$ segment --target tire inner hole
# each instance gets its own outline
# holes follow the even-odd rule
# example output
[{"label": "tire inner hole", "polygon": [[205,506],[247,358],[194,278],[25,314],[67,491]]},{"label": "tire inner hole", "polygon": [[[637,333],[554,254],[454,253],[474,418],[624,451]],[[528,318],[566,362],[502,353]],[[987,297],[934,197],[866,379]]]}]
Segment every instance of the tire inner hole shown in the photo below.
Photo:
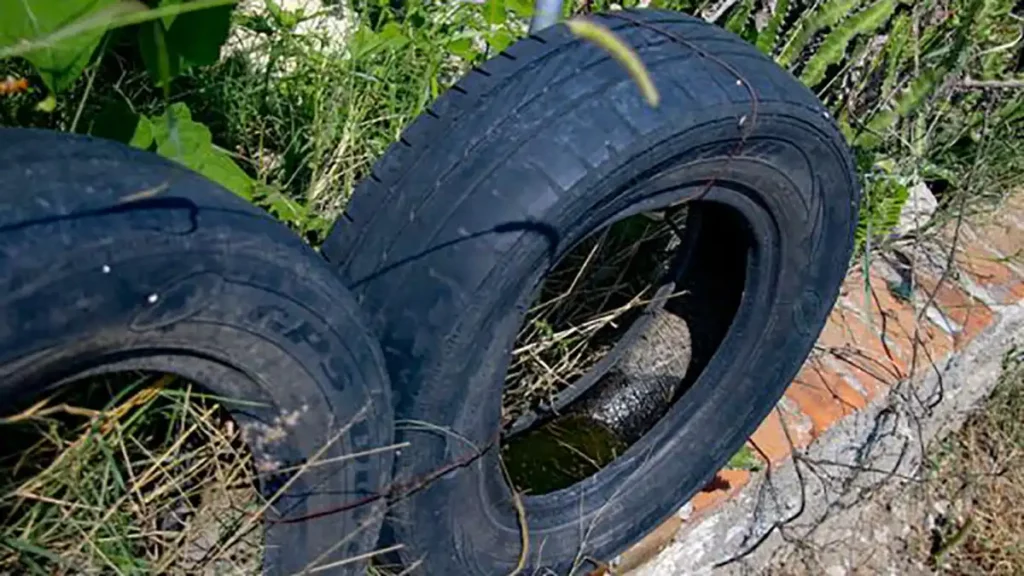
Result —
[{"label": "tire inner hole", "polygon": [[502,400],[502,457],[514,487],[523,494],[540,495],[566,488],[598,472],[644,436],[697,379],[729,329],[743,292],[751,240],[744,218],[722,204],[694,204],[684,208],[632,216],[588,236],[569,251],[544,278],[517,338]]},{"label": "tire inner hole", "polygon": [[18,404],[0,418],[0,541],[17,544],[0,547],[0,573],[183,573],[192,574],[261,573],[264,523],[250,521],[263,504],[253,460],[237,425],[219,399],[207,394],[201,387],[171,375],[140,372],[119,372],[79,379]]}]

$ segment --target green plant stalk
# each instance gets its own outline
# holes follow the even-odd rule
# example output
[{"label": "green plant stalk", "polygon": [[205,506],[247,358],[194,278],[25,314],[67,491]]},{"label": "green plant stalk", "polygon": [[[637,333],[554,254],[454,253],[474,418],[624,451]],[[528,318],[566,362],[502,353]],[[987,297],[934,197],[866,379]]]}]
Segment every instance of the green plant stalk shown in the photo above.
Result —
[{"label": "green plant stalk", "polygon": [[650,106],[657,107],[660,102],[660,95],[651,78],[647,69],[634,50],[619,38],[616,34],[606,27],[590,20],[576,18],[566,21],[566,25],[575,36],[593,43],[605,50],[618,62],[623,66],[638,86],[644,98]]},{"label": "green plant stalk", "polygon": [[778,0],[773,14],[764,30],[761,31],[757,38],[756,45],[764,54],[772,54],[775,50],[778,39],[778,35],[784,20],[788,14],[789,10],[789,0]]}]

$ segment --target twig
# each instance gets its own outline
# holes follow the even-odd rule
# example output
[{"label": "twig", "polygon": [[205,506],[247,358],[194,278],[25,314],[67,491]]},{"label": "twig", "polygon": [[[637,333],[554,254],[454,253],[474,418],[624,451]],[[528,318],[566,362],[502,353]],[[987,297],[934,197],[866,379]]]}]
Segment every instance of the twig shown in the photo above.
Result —
[{"label": "twig", "polygon": [[310,574],[328,570],[375,557],[381,555],[386,554],[400,550],[405,546],[401,544],[397,544],[388,547],[364,553],[335,562],[314,568],[309,570]]},{"label": "twig", "polygon": [[529,555],[529,545],[530,541],[528,525],[525,508],[519,493],[514,485],[502,458],[499,457],[499,464],[505,480],[511,491],[511,497],[515,508],[520,529],[521,543],[521,551],[516,566],[507,576],[518,576],[525,568],[526,562]]},{"label": "twig", "polygon": [[990,89],[1019,89],[1024,88],[1024,80],[977,80],[966,76],[960,83],[960,85],[967,88]]},{"label": "twig", "polygon": [[[719,569],[740,561],[752,554],[776,531],[783,533],[785,527],[800,518],[803,514],[807,505],[806,482],[800,467],[800,458],[788,426],[780,411],[779,419],[784,435],[793,455],[793,467],[800,490],[800,503],[796,510],[786,518],[775,522],[752,544],[738,553],[713,565],[713,569]],[[772,465],[769,459],[766,477],[766,481],[771,482]],[[778,407],[773,410],[779,411]]]}]

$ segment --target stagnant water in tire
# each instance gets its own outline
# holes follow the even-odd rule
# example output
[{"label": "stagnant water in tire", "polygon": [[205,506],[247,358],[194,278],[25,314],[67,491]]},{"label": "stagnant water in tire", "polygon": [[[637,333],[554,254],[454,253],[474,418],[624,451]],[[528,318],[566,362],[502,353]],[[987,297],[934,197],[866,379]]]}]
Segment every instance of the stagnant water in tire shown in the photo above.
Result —
[{"label": "stagnant water in tire", "polygon": [[[634,356],[631,377],[629,367],[610,369],[594,385],[590,393],[525,431],[506,435],[502,442],[502,458],[515,489],[526,494],[543,494],[565,488],[599,471],[621,454],[648,429],[695,378],[724,335],[737,307],[743,284],[744,252],[724,248],[719,256],[727,262],[715,262],[715,250],[687,266],[685,279],[666,286],[669,263],[682,250],[688,218],[684,210],[631,217],[591,236],[572,249],[545,278],[518,337],[503,396],[502,419],[506,432],[521,415],[549,406],[553,397],[593,369],[615,346],[648,307],[659,287],[663,291],[656,305],[670,321],[652,329],[668,330],[677,348],[667,352],[683,356],[676,363],[672,392],[658,400],[663,407],[640,425],[629,421],[631,406],[611,407],[619,413],[609,414],[607,408],[595,408],[603,387],[636,386],[636,372],[644,372],[644,366]],[[630,354],[621,348],[614,350],[620,367]],[[712,282],[698,281],[702,275],[715,275]],[[654,351],[657,360],[664,360],[665,350]],[[664,382],[649,390],[664,391]],[[700,242],[707,244],[702,228]]]},{"label": "stagnant water in tire", "polygon": [[253,462],[237,427],[217,398],[205,394],[201,388],[166,374],[120,373],[81,380],[34,399],[0,418],[0,559],[0,574],[133,573],[256,574],[261,572],[263,539],[262,523],[254,520],[262,503]]}]

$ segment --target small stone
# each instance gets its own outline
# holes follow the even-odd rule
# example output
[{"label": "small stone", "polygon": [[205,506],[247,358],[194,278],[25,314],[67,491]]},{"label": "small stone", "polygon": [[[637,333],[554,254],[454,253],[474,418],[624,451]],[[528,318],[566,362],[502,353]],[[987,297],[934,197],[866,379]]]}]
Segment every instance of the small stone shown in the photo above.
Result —
[{"label": "small stone", "polygon": [[694,511],[694,507],[692,502],[688,502],[678,510],[677,514],[681,519],[685,521],[689,520],[692,516]]},{"label": "small stone", "polygon": [[838,565],[829,566],[825,571],[828,576],[844,576],[847,574],[847,570],[843,567]]},{"label": "small stone", "polygon": [[919,182],[908,190],[908,198],[901,211],[899,223],[893,231],[895,235],[902,236],[924,227],[931,219],[938,207],[938,202],[934,195],[924,182]]}]

